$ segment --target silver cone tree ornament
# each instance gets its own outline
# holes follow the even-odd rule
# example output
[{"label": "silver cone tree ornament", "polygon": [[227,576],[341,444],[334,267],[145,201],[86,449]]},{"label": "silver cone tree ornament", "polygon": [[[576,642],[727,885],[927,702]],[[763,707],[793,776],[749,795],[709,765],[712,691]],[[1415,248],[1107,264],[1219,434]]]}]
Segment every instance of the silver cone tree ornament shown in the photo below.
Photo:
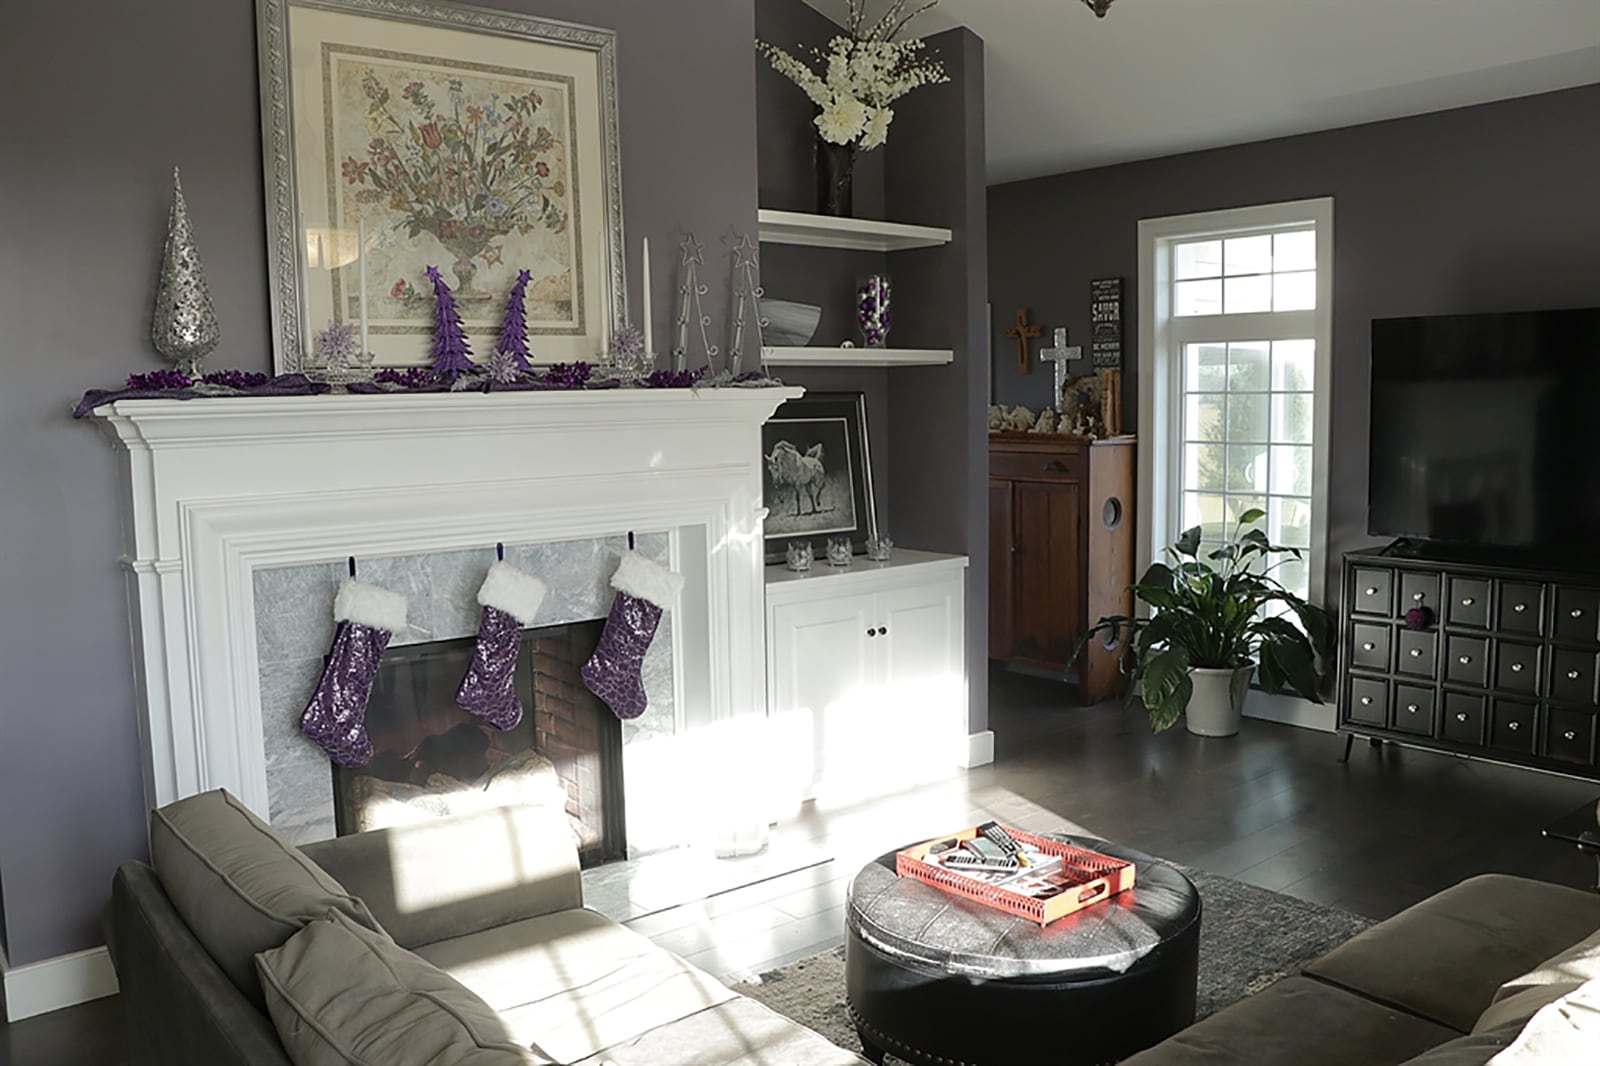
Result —
[{"label": "silver cone tree ornament", "polygon": [[219,327],[195,242],[176,166],[174,172],[174,195],[159,282],[152,331],[153,343],[158,352],[181,370],[197,376],[205,357],[220,343]]}]

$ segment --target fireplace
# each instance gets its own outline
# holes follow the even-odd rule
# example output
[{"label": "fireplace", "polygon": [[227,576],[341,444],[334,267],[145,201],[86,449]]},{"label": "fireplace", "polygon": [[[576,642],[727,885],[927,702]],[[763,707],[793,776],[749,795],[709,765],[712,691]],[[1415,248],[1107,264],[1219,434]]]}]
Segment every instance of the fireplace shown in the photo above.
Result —
[{"label": "fireplace", "polygon": [[520,723],[505,733],[455,706],[455,692],[473,656],[474,639],[445,640],[392,648],[386,653],[373,688],[365,722],[375,750],[369,764],[356,768],[332,767],[335,822],[339,835],[424,820],[483,806],[542,804],[563,807],[571,820],[584,866],[627,857],[621,724],[582,683],[577,669],[598,642],[603,621],[587,621],[526,631],[517,664],[517,689],[525,710]]}]

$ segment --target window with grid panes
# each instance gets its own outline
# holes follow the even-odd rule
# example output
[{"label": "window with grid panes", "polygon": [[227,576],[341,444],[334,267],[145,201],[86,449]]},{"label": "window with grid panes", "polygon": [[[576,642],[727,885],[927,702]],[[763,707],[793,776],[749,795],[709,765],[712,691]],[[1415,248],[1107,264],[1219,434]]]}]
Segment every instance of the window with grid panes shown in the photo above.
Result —
[{"label": "window with grid panes", "polygon": [[1312,542],[1316,340],[1312,317],[1317,301],[1316,230],[1304,228],[1170,242],[1170,336],[1176,358],[1175,452],[1167,481],[1176,496],[1167,512],[1173,519],[1168,542],[1185,529],[1200,525],[1205,552],[1215,549],[1236,527],[1239,516],[1255,508],[1266,513],[1259,524],[1273,543],[1302,549],[1302,560],[1281,556],[1273,575],[1298,596],[1309,596]]}]

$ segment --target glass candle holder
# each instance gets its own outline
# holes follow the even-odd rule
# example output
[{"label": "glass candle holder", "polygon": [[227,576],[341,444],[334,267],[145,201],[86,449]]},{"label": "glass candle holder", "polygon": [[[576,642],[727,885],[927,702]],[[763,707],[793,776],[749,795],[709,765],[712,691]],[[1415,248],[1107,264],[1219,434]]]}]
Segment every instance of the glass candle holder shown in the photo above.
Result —
[{"label": "glass candle holder", "polygon": [[881,348],[886,346],[886,338],[893,324],[892,305],[892,285],[889,276],[881,274],[873,274],[866,277],[858,287],[858,300],[857,305],[858,325],[866,347]]},{"label": "glass candle holder", "polygon": [[878,562],[886,562],[891,560],[894,543],[891,538],[886,535],[881,535],[876,537],[869,537],[866,542],[866,554],[871,561]]},{"label": "glass candle holder", "polygon": [[828,538],[826,547],[827,561],[831,566],[840,567],[846,567],[851,564],[853,550],[850,540],[844,537]]},{"label": "glass candle holder", "polygon": [[814,557],[814,550],[811,542],[792,542],[787,545],[785,556],[785,565],[790,571],[801,572],[810,571]]}]

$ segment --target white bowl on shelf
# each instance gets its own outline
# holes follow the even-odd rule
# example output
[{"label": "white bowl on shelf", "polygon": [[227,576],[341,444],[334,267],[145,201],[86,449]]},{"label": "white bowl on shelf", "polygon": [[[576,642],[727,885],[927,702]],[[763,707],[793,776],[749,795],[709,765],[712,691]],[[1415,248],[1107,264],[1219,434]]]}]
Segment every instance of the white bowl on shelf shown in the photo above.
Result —
[{"label": "white bowl on shelf", "polygon": [[764,343],[771,347],[801,347],[808,344],[819,326],[822,310],[817,306],[776,299],[760,298],[758,302],[758,312],[765,323],[762,334]]}]

